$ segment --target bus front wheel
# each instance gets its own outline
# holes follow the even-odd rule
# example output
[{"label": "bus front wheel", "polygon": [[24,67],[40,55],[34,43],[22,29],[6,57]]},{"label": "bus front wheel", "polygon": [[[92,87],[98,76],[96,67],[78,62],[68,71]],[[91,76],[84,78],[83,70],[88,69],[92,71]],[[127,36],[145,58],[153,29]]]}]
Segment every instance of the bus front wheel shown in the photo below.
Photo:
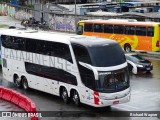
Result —
[{"label": "bus front wheel", "polygon": [[64,103],[68,104],[69,102],[69,100],[68,93],[65,87],[62,89],[62,93],[61,96],[64,102]]},{"label": "bus front wheel", "polygon": [[124,50],[127,52],[131,52],[131,45],[129,44],[125,44],[124,46]]},{"label": "bus front wheel", "polygon": [[28,88],[28,83],[26,77],[23,77],[22,80],[22,85],[24,90],[28,90],[29,86]]}]

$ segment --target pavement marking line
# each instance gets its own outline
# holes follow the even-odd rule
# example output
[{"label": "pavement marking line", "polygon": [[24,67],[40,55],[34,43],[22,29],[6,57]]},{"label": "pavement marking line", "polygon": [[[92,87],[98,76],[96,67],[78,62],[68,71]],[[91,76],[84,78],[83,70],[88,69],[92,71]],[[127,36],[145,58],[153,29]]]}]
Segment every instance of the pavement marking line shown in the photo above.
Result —
[{"label": "pavement marking line", "polygon": [[119,105],[117,106],[121,106],[124,107],[122,106],[126,107],[138,110],[139,108],[133,106],[127,105]]},{"label": "pavement marking line", "polygon": [[[116,107],[114,105],[114,108],[119,109],[126,111],[131,111],[131,110],[124,108],[122,108]],[[113,106],[112,106],[112,107],[113,107]]]}]

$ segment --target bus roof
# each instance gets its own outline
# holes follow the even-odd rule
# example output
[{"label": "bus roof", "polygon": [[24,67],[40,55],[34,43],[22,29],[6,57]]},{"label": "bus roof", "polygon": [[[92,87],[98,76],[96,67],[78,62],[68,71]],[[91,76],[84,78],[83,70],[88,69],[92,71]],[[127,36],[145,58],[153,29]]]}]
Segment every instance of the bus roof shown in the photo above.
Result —
[{"label": "bus roof", "polygon": [[[21,37],[28,38],[36,39],[40,40],[53,41],[62,43],[69,44],[73,43],[78,44],[85,46],[89,46],[98,45],[107,44],[116,43],[115,41],[108,39],[98,37],[90,36],[85,36],[73,34],[62,33],[56,32],[52,32],[32,31],[34,30],[30,31],[24,30],[8,29],[4,29],[2,30],[1,28],[0,33],[1,35],[5,35]],[[56,38],[58,39],[55,39]]]},{"label": "bus roof", "polygon": [[[118,43],[116,41],[104,38],[97,37],[93,36],[87,36],[89,37],[86,36],[82,36],[84,37],[76,38],[71,40],[71,43],[79,44],[85,46],[85,47],[96,46],[109,44],[113,44]],[[77,39],[79,40],[76,40]]]},{"label": "bus roof", "polygon": [[104,23],[113,24],[125,25],[123,24],[128,25],[140,25],[138,26],[142,25],[147,26],[151,26],[156,25],[154,24],[160,25],[160,23],[159,22],[155,22],[143,21],[139,21],[132,19],[110,19],[106,20],[98,19],[92,19],[90,20],[82,20],[79,22],[92,23],[99,23],[106,24]]}]

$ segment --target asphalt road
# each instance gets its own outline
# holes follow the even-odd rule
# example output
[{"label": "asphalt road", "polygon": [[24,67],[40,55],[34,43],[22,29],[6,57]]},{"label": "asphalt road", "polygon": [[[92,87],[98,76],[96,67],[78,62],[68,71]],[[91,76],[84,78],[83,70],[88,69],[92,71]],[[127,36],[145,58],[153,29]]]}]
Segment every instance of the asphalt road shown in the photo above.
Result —
[{"label": "asphalt road", "polygon": [[[131,101],[127,103],[116,105],[110,107],[102,108],[95,108],[85,105],[81,105],[81,107],[77,107],[72,103],[71,103],[67,105],[61,100],[61,98],[46,93],[31,89],[29,91],[25,91],[18,88],[12,83],[10,83],[5,80],[3,80],[1,70],[0,73],[0,85],[10,88],[14,89],[14,90],[18,91],[32,99],[36,104],[37,108],[37,111],[58,111],[62,112],[66,111],[70,111],[69,113],[70,117],[66,117],[67,118],[61,117],[54,117],[42,118],[38,118],[41,120],[50,120],[54,119],[56,120],[63,119],[68,120],[75,119],[75,117],[71,117],[76,115],[76,119],[81,119],[94,120],[98,119],[99,120],[107,120],[105,119],[114,120],[144,120],[159,120],[160,118],[158,117],[124,117],[117,117],[114,115],[115,117],[103,117],[118,111],[122,112],[127,111],[131,112],[138,111],[143,111],[141,112],[148,111],[158,111],[159,111],[160,114],[160,60],[156,59],[150,59],[150,60],[153,64],[153,70],[148,74],[144,73],[140,73],[137,75],[130,74],[131,90]],[[81,111],[82,113],[81,114],[74,112],[77,111]],[[49,112],[48,112],[48,114],[53,114]]]}]

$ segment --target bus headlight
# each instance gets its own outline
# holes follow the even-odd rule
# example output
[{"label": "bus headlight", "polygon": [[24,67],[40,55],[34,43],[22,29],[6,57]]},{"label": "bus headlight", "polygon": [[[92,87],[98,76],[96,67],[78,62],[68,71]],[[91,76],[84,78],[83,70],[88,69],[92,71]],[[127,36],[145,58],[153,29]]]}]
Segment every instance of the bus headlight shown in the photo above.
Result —
[{"label": "bus headlight", "polygon": [[100,104],[98,105],[102,105],[104,103],[99,101],[98,103]]},{"label": "bus headlight", "polygon": [[137,67],[143,67],[143,65],[136,64]]}]

